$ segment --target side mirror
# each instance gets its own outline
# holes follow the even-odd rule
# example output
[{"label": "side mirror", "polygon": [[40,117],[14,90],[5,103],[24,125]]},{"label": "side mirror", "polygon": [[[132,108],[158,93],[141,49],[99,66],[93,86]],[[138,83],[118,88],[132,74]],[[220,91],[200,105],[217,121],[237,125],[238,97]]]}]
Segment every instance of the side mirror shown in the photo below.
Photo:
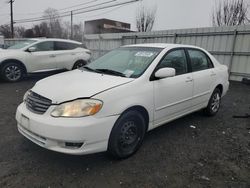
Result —
[{"label": "side mirror", "polygon": [[173,68],[163,68],[159,69],[157,72],[156,70],[155,76],[156,78],[160,78],[160,79],[164,78],[173,77],[176,75],[176,70]]},{"label": "side mirror", "polygon": [[29,52],[35,52],[36,51],[36,47],[31,47],[26,50]]}]

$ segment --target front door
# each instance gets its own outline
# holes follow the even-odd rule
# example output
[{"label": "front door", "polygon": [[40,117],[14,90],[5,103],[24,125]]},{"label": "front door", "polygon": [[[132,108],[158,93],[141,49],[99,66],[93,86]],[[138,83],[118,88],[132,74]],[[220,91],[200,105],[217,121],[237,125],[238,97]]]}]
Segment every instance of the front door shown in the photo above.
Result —
[{"label": "front door", "polygon": [[52,41],[46,41],[36,44],[31,47],[35,47],[36,50],[33,52],[27,52],[26,60],[29,65],[30,69],[29,71],[32,72],[38,72],[47,71],[55,69],[57,69],[57,60],[54,49],[54,42]]},{"label": "front door", "polygon": [[155,126],[159,125],[184,114],[189,111],[192,103],[193,87],[193,80],[192,73],[190,73],[185,52],[183,49],[178,49],[168,52],[167,54],[159,64],[157,69],[168,67],[176,69],[176,76],[168,78],[157,80],[154,81],[154,91],[155,113]]}]

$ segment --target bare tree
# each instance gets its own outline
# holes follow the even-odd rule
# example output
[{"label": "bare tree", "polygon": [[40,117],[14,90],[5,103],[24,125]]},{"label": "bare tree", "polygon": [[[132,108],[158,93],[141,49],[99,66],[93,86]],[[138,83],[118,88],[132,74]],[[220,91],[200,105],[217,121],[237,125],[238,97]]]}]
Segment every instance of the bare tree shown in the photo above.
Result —
[{"label": "bare tree", "polygon": [[248,14],[248,6],[244,0],[225,0],[224,2],[220,2],[217,6],[213,12],[213,14],[212,21],[214,26],[226,26],[243,25],[247,23],[249,23]]},{"label": "bare tree", "polygon": [[[81,22],[77,24],[73,24],[73,38],[71,39],[82,42],[82,38],[84,33],[83,26],[82,22]],[[62,38],[66,38],[67,39],[71,38],[71,23],[66,21],[64,22],[63,23],[63,28],[62,32],[63,30]]]},{"label": "bare tree", "polygon": [[63,21],[63,38],[67,39],[71,38],[71,23],[69,21],[65,21],[64,23]]},{"label": "bare tree", "polygon": [[4,25],[1,25],[0,28],[0,33],[6,38],[11,38],[11,30],[10,25],[6,25],[8,24]]},{"label": "bare tree", "polygon": [[44,11],[44,15],[43,17],[49,21],[45,21],[49,27],[50,31],[51,37],[56,37],[61,38],[63,33],[62,30],[62,25],[61,20],[59,14],[57,10],[52,8],[49,8]]},{"label": "bare tree", "polygon": [[24,27],[20,26],[18,27],[14,27],[15,35],[16,38],[22,38],[24,36],[25,32],[26,29]]},{"label": "bare tree", "polygon": [[[6,38],[11,38],[12,34],[11,36],[11,29],[10,25],[6,25],[8,24],[4,25],[1,25],[0,28],[0,34],[1,34]],[[25,28],[23,27],[14,27],[15,36],[18,38],[20,37],[24,37],[23,36],[25,32]]]},{"label": "bare tree", "polygon": [[153,9],[152,7],[151,9],[143,5],[142,5],[137,9],[136,22],[136,26],[138,31],[140,32],[144,32],[151,31],[153,28],[155,22],[156,14],[156,9],[157,11],[156,5]]},{"label": "bare tree", "polygon": [[34,38],[35,37],[34,30],[32,29],[29,29],[25,30],[25,32],[23,36],[23,37],[28,38]]},{"label": "bare tree", "polygon": [[81,42],[82,40],[83,35],[84,31],[82,22],[78,23],[80,24],[74,24],[74,25],[73,28],[74,26],[73,32],[74,30],[73,35],[73,39]]},{"label": "bare tree", "polygon": [[52,37],[49,26],[47,23],[48,22],[43,22],[38,26],[39,28],[39,33],[40,33],[39,37]]}]

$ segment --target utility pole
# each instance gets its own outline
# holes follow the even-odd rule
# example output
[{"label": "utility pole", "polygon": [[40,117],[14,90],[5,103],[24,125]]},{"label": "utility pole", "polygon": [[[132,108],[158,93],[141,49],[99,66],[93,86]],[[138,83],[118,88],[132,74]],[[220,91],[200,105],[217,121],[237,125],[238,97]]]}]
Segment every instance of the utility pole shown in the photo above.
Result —
[{"label": "utility pole", "polygon": [[14,27],[13,14],[13,6],[14,0],[10,0],[9,2],[10,4],[10,8],[11,22],[11,37],[14,38]]},{"label": "utility pole", "polygon": [[71,39],[73,39],[73,11],[71,11]]}]

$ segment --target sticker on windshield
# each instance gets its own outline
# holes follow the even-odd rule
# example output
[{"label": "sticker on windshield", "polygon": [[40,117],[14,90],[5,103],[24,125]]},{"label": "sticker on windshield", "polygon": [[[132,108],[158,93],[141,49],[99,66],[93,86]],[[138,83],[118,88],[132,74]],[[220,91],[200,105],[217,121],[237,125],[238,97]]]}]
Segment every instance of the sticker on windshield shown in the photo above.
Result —
[{"label": "sticker on windshield", "polygon": [[128,76],[128,78],[132,76],[134,72],[133,70],[127,70],[123,72],[124,76],[125,74],[127,78]]},{"label": "sticker on windshield", "polygon": [[153,52],[143,51],[139,52],[138,52],[134,55],[137,57],[151,57],[155,54]]}]

